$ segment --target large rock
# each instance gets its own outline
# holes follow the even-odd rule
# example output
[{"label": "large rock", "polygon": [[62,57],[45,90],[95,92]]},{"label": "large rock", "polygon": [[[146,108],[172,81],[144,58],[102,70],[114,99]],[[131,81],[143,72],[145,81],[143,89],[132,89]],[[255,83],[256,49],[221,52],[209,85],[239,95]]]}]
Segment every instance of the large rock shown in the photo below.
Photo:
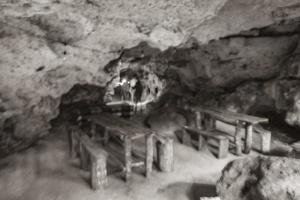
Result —
[{"label": "large rock", "polygon": [[217,191],[222,200],[277,200],[281,199],[298,200],[300,199],[300,160],[280,157],[250,157],[241,159],[230,162],[223,170],[222,176],[217,183]]}]

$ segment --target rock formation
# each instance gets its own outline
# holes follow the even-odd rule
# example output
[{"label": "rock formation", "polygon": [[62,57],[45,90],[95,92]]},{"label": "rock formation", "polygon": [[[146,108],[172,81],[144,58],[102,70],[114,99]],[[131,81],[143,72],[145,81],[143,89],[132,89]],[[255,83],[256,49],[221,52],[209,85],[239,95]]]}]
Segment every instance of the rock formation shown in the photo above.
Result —
[{"label": "rock formation", "polygon": [[298,200],[300,197],[300,173],[299,169],[300,165],[300,161],[295,159],[275,157],[250,157],[248,158],[238,159],[228,164],[223,170],[222,176],[217,184],[217,192],[222,200],[251,200],[255,199],[260,200],[270,200],[285,199]]},{"label": "rock formation", "polygon": [[[106,70],[120,60],[149,66],[158,77],[167,81],[167,86],[163,89],[175,91],[175,86],[200,96],[212,97],[208,94],[223,94],[248,80],[269,80],[280,73],[280,62],[296,51],[299,38],[299,26],[300,8],[298,0],[279,1],[265,0],[254,0],[242,2],[237,0],[175,0],[171,1],[159,0],[144,1],[136,0],[127,1],[117,0],[113,1],[93,0],[19,0],[2,0],[0,6],[0,157],[27,146],[38,138],[48,133],[50,127],[50,121],[58,115],[62,95],[66,93],[76,84],[104,87],[113,79],[113,74]],[[296,117],[288,117],[287,121],[294,125]],[[142,62],[133,60],[138,57]]]}]

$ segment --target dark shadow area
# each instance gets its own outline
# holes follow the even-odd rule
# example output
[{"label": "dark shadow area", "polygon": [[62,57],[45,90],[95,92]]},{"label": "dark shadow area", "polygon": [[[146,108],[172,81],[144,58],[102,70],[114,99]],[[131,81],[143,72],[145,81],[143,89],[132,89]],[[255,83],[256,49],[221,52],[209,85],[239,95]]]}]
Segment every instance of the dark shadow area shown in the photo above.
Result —
[{"label": "dark shadow area", "polygon": [[200,197],[213,197],[217,196],[216,189],[214,185],[203,184],[195,183],[193,183],[189,191],[188,192],[188,196],[190,200],[199,200]]},{"label": "dark shadow area", "polygon": [[256,115],[259,116],[268,118],[271,121],[267,124],[263,124],[264,128],[271,131],[272,133],[272,138],[289,144],[300,140],[300,136],[299,132],[300,130],[296,128],[291,126],[285,122],[285,113],[278,113],[274,111],[270,111],[268,112],[257,112]]},{"label": "dark shadow area", "polygon": [[184,200],[184,199],[191,200],[199,200],[200,197],[213,197],[217,196],[216,189],[215,185],[203,184],[199,183],[195,183],[177,182],[178,183],[171,184],[164,188],[159,189],[158,192],[163,194],[169,199],[175,200],[179,199]]}]

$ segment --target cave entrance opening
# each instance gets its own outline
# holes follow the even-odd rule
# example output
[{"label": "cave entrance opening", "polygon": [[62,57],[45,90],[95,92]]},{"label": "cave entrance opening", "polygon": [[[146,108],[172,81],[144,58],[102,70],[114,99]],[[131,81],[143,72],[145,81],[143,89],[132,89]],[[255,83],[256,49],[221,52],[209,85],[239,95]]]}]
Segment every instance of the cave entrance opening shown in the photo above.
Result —
[{"label": "cave entrance opening", "polygon": [[132,106],[135,114],[142,113],[147,113],[149,105],[150,104],[157,101],[161,95],[165,86],[164,80],[154,73],[153,69],[149,66],[138,63],[123,62],[119,61],[115,68],[111,81],[107,85],[106,89],[106,93],[104,96],[104,102],[108,105],[114,105],[119,104],[121,105],[126,104]]}]

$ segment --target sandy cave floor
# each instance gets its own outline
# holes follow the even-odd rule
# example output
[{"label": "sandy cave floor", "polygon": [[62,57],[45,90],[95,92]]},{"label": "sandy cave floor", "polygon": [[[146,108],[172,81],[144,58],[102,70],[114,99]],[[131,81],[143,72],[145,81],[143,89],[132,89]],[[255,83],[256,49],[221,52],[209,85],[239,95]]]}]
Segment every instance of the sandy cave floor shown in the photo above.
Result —
[{"label": "sandy cave floor", "polygon": [[115,175],[109,176],[109,184],[104,190],[94,191],[90,189],[88,179],[89,173],[84,171],[79,168],[79,161],[75,159],[71,160],[68,155],[67,147],[67,138],[66,134],[61,134],[66,130],[61,127],[54,130],[54,133],[39,141],[37,145],[25,151],[0,160],[0,200],[92,200],[96,199],[111,200],[118,200],[122,199],[139,200],[150,199],[165,200],[169,199],[176,200],[191,200],[198,199],[202,196],[215,196],[215,183],[220,176],[222,168],[231,160],[238,158],[231,155],[225,159],[217,160],[207,149],[200,152],[190,147],[184,146],[176,141],[175,146],[175,170],[171,173],[162,173],[155,169],[151,178],[147,179],[139,173],[135,173],[130,181],[126,183],[119,177]]}]

